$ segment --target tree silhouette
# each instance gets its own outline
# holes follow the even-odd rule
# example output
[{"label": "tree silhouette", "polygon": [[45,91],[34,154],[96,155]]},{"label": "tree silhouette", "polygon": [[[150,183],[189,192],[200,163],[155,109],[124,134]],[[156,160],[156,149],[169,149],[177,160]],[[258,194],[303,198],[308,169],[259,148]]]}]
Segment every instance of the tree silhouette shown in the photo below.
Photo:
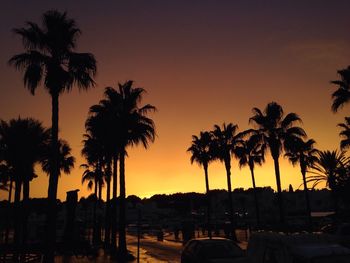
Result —
[{"label": "tree silhouette", "polygon": [[250,136],[247,140],[241,140],[238,145],[235,151],[237,156],[239,159],[239,167],[247,166],[249,167],[251,174],[254,193],[255,206],[256,214],[257,226],[260,227],[260,219],[259,206],[257,194],[255,181],[254,170],[255,164],[260,165],[264,162],[264,145],[258,141],[258,137],[254,136]]},{"label": "tree silhouette", "polygon": [[[104,93],[105,99],[100,100],[99,104],[94,105],[90,107],[89,116],[86,122],[86,128],[94,137],[98,141],[102,148],[104,161],[104,172],[107,189],[106,194],[107,198],[105,222],[105,246],[112,246],[112,250],[116,250],[116,208],[117,186],[117,161],[119,152],[119,128],[118,124],[119,118],[117,113],[119,109],[119,98],[112,92],[113,88],[107,87]],[[112,188],[113,202],[110,201],[111,186],[111,182],[113,183]],[[113,163],[113,169],[111,168]]]},{"label": "tree silhouette", "polygon": [[266,107],[263,112],[257,108],[253,108],[253,117],[250,118],[250,122],[256,125],[257,129],[254,131],[259,140],[264,146],[264,148],[268,147],[274,162],[276,181],[278,194],[279,214],[280,223],[283,225],[285,223],[285,219],[282,195],[279,162],[279,157],[283,149],[283,144],[285,140],[295,137],[303,137],[306,135],[304,130],[298,126],[294,126],[295,122],[300,122],[301,120],[298,115],[294,113],[290,113],[284,116],[283,108],[275,102],[271,102]]},{"label": "tree silhouette", "polygon": [[342,130],[339,134],[342,138],[341,143],[340,141],[340,146],[341,150],[345,150],[349,148],[350,144],[350,117],[345,117],[345,121],[344,123],[340,123],[339,122],[338,127],[342,128]]},{"label": "tree silhouette", "polygon": [[[17,247],[26,245],[28,208],[28,203],[30,195],[30,181],[36,177],[34,170],[35,164],[39,162],[42,156],[43,149],[44,149],[49,137],[49,131],[44,128],[40,122],[31,118],[21,119],[20,117],[17,119],[12,119],[7,122],[2,120],[0,122],[0,136],[1,154],[3,161],[6,165],[7,172],[10,172],[9,176],[12,176],[15,183],[15,199],[14,203],[15,211],[15,225],[14,242]],[[23,188],[23,207],[21,207],[20,200],[22,190]]]},{"label": "tree silhouette", "polygon": [[210,239],[212,237],[211,230],[211,204],[209,184],[208,171],[208,166],[211,161],[213,161],[212,136],[210,132],[205,131],[200,133],[199,137],[194,135],[192,137],[192,143],[191,147],[189,147],[187,151],[191,153],[191,163],[196,162],[201,166],[203,166],[205,177],[205,182],[207,198],[207,213],[208,235]]},{"label": "tree silhouette", "polygon": [[313,182],[312,188],[316,187],[319,183],[324,182],[326,183],[326,187],[330,189],[332,194],[334,207],[336,214],[338,211],[338,199],[341,187],[346,180],[348,176],[347,171],[349,163],[349,158],[345,156],[345,152],[338,152],[337,150],[331,151],[328,150],[324,151],[320,151],[318,154],[318,159],[316,163],[311,167],[317,172],[310,172],[314,174],[308,177],[307,182]]},{"label": "tree silhouette", "polygon": [[[60,139],[58,142],[59,150],[59,159],[58,163],[59,173],[58,175],[60,176],[62,172],[66,174],[70,174],[71,171],[74,167],[75,159],[71,154],[71,148],[68,143],[64,140]],[[52,143],[50,142],[45,148],[42,155],[41,162],[42,168],[45,173],[50,174],[53,156],[53,154],[51,148]]]},{"label": "tree silhouette", "polygon": [[75,52],[76,44],[77,39],[81,32],[77,27],[75,21],[68,18],[66,13],[61,13],[55,10],[51,10],[44,13],[42,19],[42,27],[35,23],[31,22],[26,22],[26,27],[14,29],[14,32],[21,37],[25,52],[14,56],[8,62],[13,65],[19,70],[24,72],[23,80],[25,85],[33,95],[37,87],[43,83],[44,88],[48,91],[51,96],[52,102],[52,125],[51,129],[52,147],[54,155],[50,174],[48,192],[49,205],[47,221],[48,221],[47,242],[47,247],[44,262],[53,262],[54,258],[54,247],[56,236],[56,203],[58,179],[59,170],[58,165],[59,148],[58,141],[58,127],[59,95],[66,91],[70,91],[75,84],[81,89],[87,89],[95,85],[92,77],[96,74],[96,61],[93,55],[89,53],[79,53]]},{"label": "tree silhouette", "polygon": [[314,148],[315,141],[312,139],[305,141],[299,138],[294,137],[291,141],[286,141],[285,146],[286,144],[286,151],[285,155],[288,159],[293,165],[299,164],[303,182],[305,196],[306,206],[306,214],[308,218],[309,228],[311,231],[312,227],[312,221],[310,203],[307,184],[306,174],[309,168],[311,168],[318,160],[318,155],[319,151]]},{"label": "tree silhouette", "polygon": [[240,134],[236,134],[237,130],[238,130],[238,126],[231,123],[227,125],[224,123],[221,130],[221,127],[217,125],[214,125],[214,130],[212,131],[213,139],[213,145],[214,157],[224,163],[227,177],[228,193],[229,208],[232,236],[233,240],[237,240],[234,229],[235,229],[234,220],[234,214],[232,197],[231,180],[231,155],[233,154],[242,135]]},{"label": "tree silhouette", "polygon": [[157,110],[154,106],[147,104],[143,106],[138,105],[141,103],[142,97],[145,92],[144,88],[132,88],[133,81],[128,81],[123,84],[118,84],[119,88],[119,91],[113,90],[114,94],[119,97],[119,109],[118,113],[119,119],[119,126],[120,146],[118,147],[120,150],[119,156],[120,162],[120,201],[119,224],[119,243],[118,250],[120,258],[124,258],[127,256],[126,235],[125,229],[126,225],[125,216],[125,199],[126,195],[125,188],[125,160],[127,147],[134,146],[141,144],[146,148],[148,148],[149,142],[153,142],[155,138],[155,126],[153,120],[147,117],[148,113]]},{"label": "tree silhouette", "polygon": [[350,67],[349,65],[346,69],[342,69],[337,71],[337,72],[340,76],[340,80],[331,81],[331,83],[337,85],[338,89],[334,92],[333,91],[332,98],[333,99],[332,110],[333,112],[337,112],[338,110],[344,106],[344,104],[349,102],[350,98]]},{"label": "tree silhouette", "polygon": [[[97,205],[97,201],[102,199],[102,188],[104,184],[104,174],[102,170],[103,162],[103,147],[98,139],[89,134],[84,134],[83,147],[81,152],[87,161],[87,164],[82,164],[81,167],[85,169],[82,178],[82,183],[88,180],[88,188],[91,189],[94,185],[94,194],[95,196],[93,210],[93,244],[96,245],[100,242],[100,238],[98,234],[97,217],[96,213]],[[92,131],[90,128],[89,130],[91,133]]]}]

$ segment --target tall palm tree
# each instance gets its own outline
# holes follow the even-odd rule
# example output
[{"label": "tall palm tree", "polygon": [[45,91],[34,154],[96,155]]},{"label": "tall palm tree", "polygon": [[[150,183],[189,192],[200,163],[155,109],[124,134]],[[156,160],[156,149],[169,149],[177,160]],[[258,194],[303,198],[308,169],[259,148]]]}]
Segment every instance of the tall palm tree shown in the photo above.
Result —
[{"label": "tall palm tree", "polygon": [[[113,183],[112,189],[113,191],[113,200],[116,201],[116,189],[117,173],[115,164],[113,167],[115,168],[112,172],[112,161],[114,160],[116,165],[115,157],[117,154],[117,146],[116,142],[118,138],[116,116],[115,112],[116,112],[115,106],[111,101],[110,97],[108,97],[108,87],[105,93],[106,99],[101,100],[99,104],[91,106],[89,112],[89,116],[85,125],[88,133],[90,133],[98,142],[103,153],[102,156],[103,157],[105,182],[107,187],[106,194],[105,226],[105,245],[108,246],[112,245],[112,249],[116,249],[116,227],[115,229],[116,221],[116,214],[114,201],[112,205],[110,199],[111,187],[111,183]],[[112,179],[112,174],[113,176],[113,182]],[[111,227],[113,231],[111,232]]]},{"label": "tall palm tree", "polygon": [[338,127],[342,128],[342,130],[339,134],[343,139],[341,140],[340,145],[341,150],[345,150],[349,148],[350,146],[350,117],[345,117],[345,121],[344,123],[340,123],[339,122]]},{"label": "tall palm tree", "polygon": [[141,144],[147,149],[149,145],[149,142],[153,142],[155,138],[155,125],[152,119],[148,118],[147,114],[156,110],[154,106],[148,104],[141,106],[140,105],[142,97],[145,92],[144,88],[133,88],[133,81],[128,81],[123,84],[118,84],[120,90],[111,90],[112,93],[119,98],[119,107],[117,115],[118,117],[119,130],[118,134],[120,143],[118,148],[119,150],[119,161],[120,173],[119,171],[120,187],[119,236],[118,252],[120,257],[123,258],[127,257],[126,234],[125,229],[126,225],[125,212],[125,200],[126,196],[125,181],[125,159],[127,152],[127,148]]},{"label": "tall palm tree", "polygon": [[283,149],[283,144],[286,139],[293,137],[299,138],[306,136],[305,131],[301,127],[295,126],[295,123],[301,121],[300,117],[294,113],[288,113],[286,116],[281,106],[275,102],[271,102],[266,107],[263,112],[257,108],[253,108],[253,115],[249,121],[255,125],[257,129],[255,131],[261,143],[265,145],[264,148],[268,147],[274,162],[275,173],[276,179],[279,209],[279,218],[282,225],[285,223],[285,219],[283,203],[281,184],[279,162],[279,157]]},{"label": "tall palm tree", "polygon": [[210,191],[209,187],[208,168],[209,163],[213,160],[212,139],[212,134],[206,131],[204,132],[201,131],[199,137],[194,135],[192,137],[192,143],[191,147],[186,150],[192,154],[191,159],[190,158],[191,163],[196,162],[201,166],[203,166],[205,178],[205,182],[207,198],[207,213],[208,235],[210,239],[212,237],[211,230],[211,208]]},{"label": "tall palm tree", "polygon": [[234,221],[234,216],[232,195],[231,182],[231,156],[234,152],[242,135],[241,134],[237,134],[238,126],[231,123],[230,122],[227,126],[224,122],[222,129],[219,125],[214,125],[214,130],[211,132],[213,136],[213,145],[214,157],[224,163],[226,171],[227,179],[228,191],[229,209],[232,235],[232,239],[237,240],[234,229],[235,228]]},{"label": "tall palm tree", "polygon": [[350,66],[347,67],[347,68],[339,70],[337,72],[340,76],[340,80],[331,81],[331,83],[336,85],[339,87],[338,88],[332,95],[333,102],[332,107],[332,111],[337,113],[338,109],[339,109],[343,107],[346,102],[347,104],[350,100]]},{"label": "tall palm tree", "polygon": [[241,140],[238,146],[235,151],[237,156],[239,159],[239,164],[240,168],[247,166],[249,167],[251,174],[254,193],[256,216],[257,226],[260,226],[260,217],[259,206],[256,188],[254,172],[255,165],[261,165],[265,161],[264,156],[264,145],[259,142],[257,136],[251,136],[246,140]]},{"label": "tall palm tree", "polygon": [[58,127],[59,95],[66,91],[70,91],[75,84],[81,89],[87,89],[94,86],[94,82],[93,77],[96,73],[96,61],[93,55],[89,53],[79,53],[75,52],[77,39],[81,32],[73,19],[68,18],[66,13],[61,13],[55,10],[51,10],[44,13],[42,19],[42,27],[35,23],[31,22],[27,22],[25,27],[14,29],[14,32],[21,37],[25,52],[14,56],[8,62],[13,65],[19,70],[24,72],[23,80],[25,85],[33,95],[37,87],[43,83],[44,88],[48,91],[51,96],[52,102],[52,147],[54,155],[49,179],[48,196],[50,208],[48,212],[47,250],[45,256],[45,262],[53,262],[53,256],[55,239],[56,205],[58,178],[59,171],[58,164],[59,149],[58,142]]},{"label": "tall palm tree", "polygon": [[331,191],[333,199],[335,212],[338,213],[338,196],[343,182],[347,174],[346,175],[350,159],[345,156],[345,152],[338,152],[337,150],[331,151],[328,150],[324,151],[320,151],[318,154],[318,159],[316,163],[311,167],[317,172],[311,172],[315,175],[308,177],[307,182],[313,182],[312,188],[316,187],[320,183],[325,181],[326,185]]},{"label": "tall palm tree", "polygon": [[318,155],[319,151],[314,148],[315,141],[312,139],[305,141],[299,138],[295,138],[290,141],[286,141],[285,146],[286,144],[286,151],[285,155],[288,159],[293,165],[299,164],[303,182],[305,196],[306,206],[306,214],[308,218],[309,228],[311,231],[312,227],[312,221],[310,204],[307,183],[306,174],[309,168],[311,168],[318,160]]}]

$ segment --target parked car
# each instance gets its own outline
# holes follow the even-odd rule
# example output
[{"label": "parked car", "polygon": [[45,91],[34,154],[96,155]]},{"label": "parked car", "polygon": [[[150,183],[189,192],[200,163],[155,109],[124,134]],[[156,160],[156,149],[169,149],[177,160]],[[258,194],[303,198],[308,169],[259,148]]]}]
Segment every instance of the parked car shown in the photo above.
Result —
[{"label": "parked car", "polygon": [[231,240],[223,238],[211,238],[213,239],[205,238],[199,239],[192,239],[188,241],[183,250],[181,256],[181,263],[216,263],[214,262],[226,263],[233,262],[231,263],[247,262],[246,259],[245,253],[236,243]]},{"label": "parked car", "polygon": [[321,234],[288,234],[268,232],[253,233],[248,243],[247,255],[251,263],[335,263],[333,262],[342,263],[350,263],[350,249],[335,243],[325,235]]},{"label": "parked car", "polygon": [[350,223],[342,223],[340,224],[329,224],[321,228],[321,233],[322,233],[328,236],[328,238],[334,240],[334,242],[340,243],[340,244],[350,248]]}]

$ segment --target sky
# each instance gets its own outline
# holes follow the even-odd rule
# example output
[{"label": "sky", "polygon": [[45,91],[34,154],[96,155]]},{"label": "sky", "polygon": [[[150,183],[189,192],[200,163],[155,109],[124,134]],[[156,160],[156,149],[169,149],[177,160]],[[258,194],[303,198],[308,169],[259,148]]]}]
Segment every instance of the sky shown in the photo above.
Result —
[{"label": "sky", "polygon": [[[150,116],[155,122],[158,136],[146,151],[141,146],[129,149],[129,156],[126,161],[126,179],[127,195],[149,197],[154,194],[182,192],[205,192],[204,171],[198,165],[190,163],[190,154],[186,152],[191,143],[191,136],[205,130],[211,130],[214,124],[233,123],[239,125],[239,132],[252,127],[248,122],[254,106],[262,109],[272,100],[282,105],[285,113],[294,112],[300,115],[309,138],[316,140],[318,150],[333,150],[339,148],[339,129],[337,125],[348,115],[350,104],[335,114],[331,112],[331,93],[337,88],[330,84],[330,80],[338,79],[337,70],[350,65],[349,1],[322,1],[318,0],[300,1],[211,1],[201,0],[153,1],[29,1],[4,1],[0,3],[0,30],[1,38],[0,61],[0,119],[6,120],[19,117],[32,117],[42,121],[47,128],[51,125],[51,99],[43,87],[39,87],[34,97],[24,87],[21,74],[7,64],[10,56],[23,52],[21,40],[11,30],[23,26],[26,21],[41,22],[40,17],[47,10],[54,9],[67,12],[69,17],[75,19],[83,34],[78,38],[77,52],[93,52],[98,62],[97,86],[87,92],[80,92],[76,89],[61,96],[59,117],[60,137],[68,141],[77,160],[75,168],[70,175],[62,175],[59,181],[58,197],[65,201],[66,191],[80,189],[79,197],[90,195],[86,185],[81,186],[81,177],[83,170],[78,167],[85,161],[80,155],[85,123],[89,107],[103,98],[104,87],[115,86],[128,80],[134,80],[136,85],[147,90],[143,103],[149,103],[157,107],[158,111]],[[300,171],[281,156],[280,161],[282,188],[287,189],[290,183],[296,190],[302,182]],[[276,188],[273,163],[268,153],[266,163],[255,170],[257,186],[270,186]],[[209,167],[209,181],[211,189],[227,189],[225,168],[221,162],[214,162]],[[237,160],[232,159],[232,187],[248,188],[252,186],[249,168],[238,169]],[[48,177],[37,167],[38,178],[31,183],[31,197],[47,197]],[[1,191],[0,200],[5,199],[7,194]]]}]

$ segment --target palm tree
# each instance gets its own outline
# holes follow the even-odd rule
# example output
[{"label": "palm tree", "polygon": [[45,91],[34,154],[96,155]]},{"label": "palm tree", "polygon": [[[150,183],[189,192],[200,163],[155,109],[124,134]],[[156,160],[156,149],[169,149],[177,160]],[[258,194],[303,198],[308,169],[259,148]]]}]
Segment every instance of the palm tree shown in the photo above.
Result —
[{"label": "palm tree", "polygon": [[22,40],[25,52],[14,56],[9,60],[9,63],[25,73],[23,79],[25,85],[33,95],[42,82],[44,87],[48,91],[51,96],[52,102],[52,127],[51,134],[54,157],[52,161],[52,169],[49,180],[48,195],[50,209],[48,209],[48,222],[47,241],[48,248],[45,255],[45,262],[53,262],[53,256],[55,239],[56,205],[57,190],[59,169],[58,164],[59,149],[58,142],[58,127],[59,95],[66,91],[70,91],[75,84],[81,89],[87,89],[94,86],[94,82],[93,77],[96,73],[96,61],[93,55],[89,53],[79,53],[75,52],[77,39],[81,32],[77,27],[75,21],[68,18],[66,13],[61,13],[55,10],[51,10],[44,13],[42,19],[42,27],[35,23],[31,22],[26,22],[26,27],[14,29],[14,32],[20,36]]},{"label": "palm tree", "polygon": [[340,80],[331,81],[331,83],[336,85],[339,86],[337,90],[332,94],[333,103],[332,106],[332,110],[333,112],[337,112],[339,108],[343,107],[345,103],[348,103],[350,99],[350,67],[349,65],[346,69],[342,69],[337,71],[337,72],[340,76]]},{"label": "palm tree", "polygon": [[119,97],[119,108],[117,113],[119,130],[118,134],[119,148],[118,146],[119,154],[119,161],[120,173],[119,171],[120,187],[119,236],[118,252],[121,258],[127,258],[126,234],[125,229],[126,225],[125,216],[125,200],[126,196],[125,181],[125,158],[127,153],[126,149],[131,146],[135,146],[142,144],[147,150],[149,142],[153,142],[155,138],[155,126],[153,120],[147,117],[148,113],[157,110],[154,106],[147,104],[143,106],[138,105],[141,103],[142,97],[145,92],[144,88],[132,88],[133,81],[128,81],[123,84],[118,84],[119,88],[119,91],[113,89],[109,90],[116,96]]},{"label": "palm tree", "polygon": [[190,160],[192,164],[196,162],[201,166],[203,166],[205,176],[205,180],[207,199],[207,213],[208,235],[210,239],[212,237],[211,230],[211,205],[210,194],[208,174],[208,164],[213,160],[212,143],[212,133],[205,131],[200,133],[199,137],[194,135],[192,137],[192,146],[186,150],[192,154],[192,155]]},{"label": "palm tree", "polygon": [[234,152],[240,139],[242,136],[242,134],[236,134],[237,130],[238,130],[238,126],[231,123],[227,125],[224,123],[221,130],[221,127],[217,125],[214,125],[214,130],[211,132],[213,136],[213,145],[214,157],[224,163],[227,177],[228,193],[229,206],[231,227],[233,241],[237,239],[235,234],[234,227],[235,229],[234,220],[234,216],[232,196],[231,181],[231,156]]},{"label": "palm tree", "polygon": [[236,148],[235,152],[239,160],[239,164],[240,168],[245,166],[249,166],[251,174],[254,193],[256,216],[257,226],[260,226],[260,218],[259,207],[256,188],[254,172],[255,164],[260,165],[264,162],[264,151],[263,144],[259,143],[256,136],[251,136],[246,140],[241,140],[238,147]]},{"label": "palm tree", "polygon": [[[103,161],[103,151],[101,143],[92,135],[88,134],[84,134],[83,147],[81,152],[87,161],[87,163],[80,166],[86,169],[83,174],[82,183],[88,180],[88,188],[92,188],[94,186],[95,199],[93,209],[93,244],[97,245],[96,244],[100,242],[100,238],[98,229],[96,213],[97,205],[97,201],[102,199],[102,189],[104,182],[104,175],[102,171]],[[90,132],[92,131],[90,128]]]},{"label": "palm tree", "polygon": [[[66,174],[70,174],[71,171],[74,167],[75,159],[71,154],[71,148],[68,143],[64,140],[60,139],[58,142],[59,148],[59,162],[58,160],[59,173],[58,175],[60,176],[62,172]],[[52,142],[50,142],[45,149],[41,161],[42,168],[45,173],[50,174],[52,162],[51,161],[53,157],[52,158],[51,146],[50,148],[51,143]]]},{"label": "palm tree", "polygon": [[[85,124],[88,133],[94,138],[101,148],[101,161],[103,158],[104,178],[107,186],[106,195],[105,225],[105,244],[108,248],[111,244],[112,239],[112,249],[116,249],[116,230],[115,226],[116,222],[116,217],[115,204],[111,205],[110,196],[111,191],[112,173],[113,175],[113,200],[116,201],[116,187],[117,173],[115,168],[112,172],[112,165],[113,157],[117,155],[116,148],[117,150],[116,139],[118,135],[116,128],[116,119],[114,105],[107,99],[103,99],[96,105],[91,106],[89,112],[89,116]],[[113,231],[111,236],[111,226]],[[106,97],[108,97],[107,93],[105,92]]]},{"label": "palm tree", "polygon": [[308,190],[306,177],[306,173],[318,160],[318,155],[319,151],[314,148],[315,141],[312,139],[305,141],[299,138],[295,138],[290,141],[286,141],[285,146],[286,144],[286,151],[285,155],[294,166],[299,163],[302,176],[303,183],[305,196],[306,206],[306,214],[308,218],[309,228],[311,231],[312,227],[312,221],[310,204]]},{"label": "palm tree", "polygon": [[[30,118],[22,119],[20,117],[17,119],[12,119],[8,122],[4,121],[0,121],[0,137],[1,153],[3,161],[6,165],[9,172],[15,183],[15,199],[14,203],[15,211],[15,237],[14,237],[16,246],[25,245],[26,239],[26,230],[28,211],[28,205],[30,193],[30,181],[35,178],[34,167],[37,162],[39,162],[44,148],[49,138],[49,130],[46,130],[39,121]],[[20,198],[22,190],[23,186],[23,209],[20,208]]]},{"label": "palm tree", "polygon": [[283,108],[275,102],[271,102],[266,107],[263,112],[257,108],[253,108],[253,117],[250,118],[249,122],[255,124],[257,129],[254,131],[262,144],[270,149],[270,152],[274,162],[276,181],[278,194],[279,214],[280,223],[283,225],[285,222],[282,193],[281,184],[279,164],[279,157],[283,149],[283,144],[286,139],[293,137],[301,138],[306,135],[304,130],[298,126],[294,126],[295,123],[301,121],[300,117],[294,113],[290,113],[284,116]]},{"label": "palm tree", "polygon": [[345,121],[344,123],[340,123],[339,122],[338,127],[342,128],[342,130],[339,134],[343,139],[341,140],[340,145],[341,150],[345,150],[350,147],[350,117],[345,117]]},{"label": "palm tree", "polygon": [[311,172],[315,175],[309,177],[307,182],[313,182],[313,188],[317,186],[320,182],[325,182],[327,187],[331,190],[332,195],[334,203],[334,207],[336,214],[338,211],[338,196],[343,183],[346,179],[349,162],[349,158],[345,156],[345,152],[338,152],[337,150],[331,151],[327,150],[325,151],[320,151],[318,154],[318,159],[316,163],[311,167],[317,172]]},{"label": "palm tree", "polygon": [[9,186],[9,181],[12,179],[10,175],[9,167],[4,163],[1,163],[0,161],[0,190],[8,191],[10,192],[11,190]]}]

